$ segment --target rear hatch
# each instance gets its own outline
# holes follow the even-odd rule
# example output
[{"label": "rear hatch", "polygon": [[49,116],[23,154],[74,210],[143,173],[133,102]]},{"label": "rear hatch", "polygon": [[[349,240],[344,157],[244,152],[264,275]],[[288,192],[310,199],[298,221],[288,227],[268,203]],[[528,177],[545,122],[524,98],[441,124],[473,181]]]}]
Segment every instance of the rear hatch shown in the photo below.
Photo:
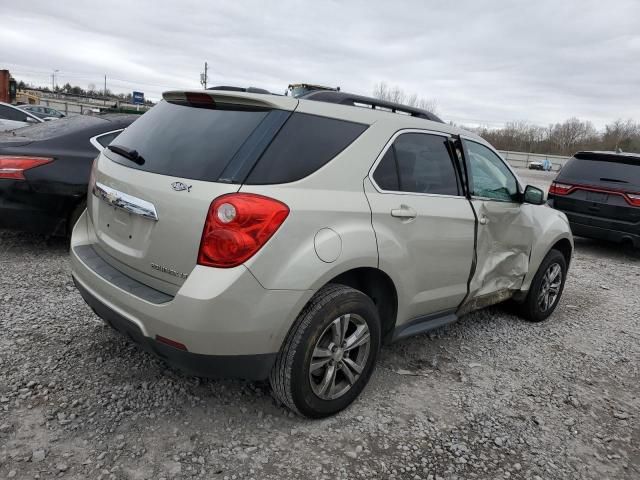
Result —
[{"label": "rear hatch", "polygon": [[563,168],[551,186],[550,193],[554,202],[554,207],[566,213],[571,221],[604,228],[624,228],[625,224],[632,227],[640,222],[640,158],[632,155],[618,154],[603,152],[579,152]]},{"label": "rear hatch", "polygon": [[166,293],[174,294],[195,266],[204,224],[210,204],[217,196],[237,191],[261,154],[297,105],[298,101],[289,97],[216,91],[212,92],[169,92],[164,95],[164,100],[142,116],[121,134],[99,157],[90,187],[88,209],[95,231],[95,249],[102,258],[117,269],[140,281]]}]

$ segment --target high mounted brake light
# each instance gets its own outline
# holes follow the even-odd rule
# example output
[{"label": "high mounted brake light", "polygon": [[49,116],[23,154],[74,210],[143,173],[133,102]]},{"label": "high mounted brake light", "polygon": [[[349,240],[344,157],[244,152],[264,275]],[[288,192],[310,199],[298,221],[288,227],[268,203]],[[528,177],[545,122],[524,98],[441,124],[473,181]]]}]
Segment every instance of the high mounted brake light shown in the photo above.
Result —
[{"label": "high mounted brake light", "polygon": [[5,179],[26,180],[24,173],[27,170],[52,162],[53,158],[26,156],[10,156],[0,155],[0,179]]},{"label": "high mounted brake light", "polygon": [[212,96],[205,93],[201,93],[185,92],[186,102],[192,106],[210,108],[214,108],[216,104]]},{"label": "high mounted brake light", "polygon": [[271,198],[259,195],[246,193],[234,193],[221,196],[214,200],[209,208],[204,227],[198,257],[198,264],[213,267],[228,268],[240,265],[253,256],[263,246],[282,224],[289,213],[289,208],[283,203]]}]

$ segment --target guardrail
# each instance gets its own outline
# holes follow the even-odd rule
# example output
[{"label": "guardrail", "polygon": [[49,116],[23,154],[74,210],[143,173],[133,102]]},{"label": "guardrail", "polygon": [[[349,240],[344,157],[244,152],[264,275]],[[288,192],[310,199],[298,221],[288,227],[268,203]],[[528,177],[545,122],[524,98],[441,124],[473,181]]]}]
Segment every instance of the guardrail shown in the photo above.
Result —
[{"label": "guardrail", "polygon": [[560,156],[529,153],[523,152],[505,151],[499,150],[499,152],[503,157],[507,161],[515,168],[529,168],[529,165],[533,162],[542,162],[547,159],[551,162],[553,171],[559,171],[571,157]]}]

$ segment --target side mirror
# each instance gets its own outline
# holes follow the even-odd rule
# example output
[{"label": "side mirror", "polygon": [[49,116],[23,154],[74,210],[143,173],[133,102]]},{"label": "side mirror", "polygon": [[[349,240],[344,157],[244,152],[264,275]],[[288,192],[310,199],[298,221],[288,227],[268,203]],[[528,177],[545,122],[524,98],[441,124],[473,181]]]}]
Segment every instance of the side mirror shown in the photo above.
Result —
[{"label": "side mirror", "polygon": [[26,119],[25,119],[27,123],[41,123],[39,122],[32,117],[26,117]]},{"label": "side mirror", "polygon": [[524,203],[527,203],[535,205],[540,205],[544,204],[546,200],[544,191],[536,187],[531,185],[527,185],[525,189],[523,199]]}]

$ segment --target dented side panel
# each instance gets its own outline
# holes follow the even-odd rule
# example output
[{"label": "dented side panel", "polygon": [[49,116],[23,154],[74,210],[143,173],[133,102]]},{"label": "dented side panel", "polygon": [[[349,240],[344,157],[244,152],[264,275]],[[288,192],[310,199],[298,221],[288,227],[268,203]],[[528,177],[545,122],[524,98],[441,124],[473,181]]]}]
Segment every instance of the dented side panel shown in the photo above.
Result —
[{"label": "dented side panel", "polygon": [[529,261],[535,234],[534,220],[527,205],[516,203],[474,199],[472,203],[478,219],[476,259],[475,269],[469,284],[469,293],[466,304],[473,302],[483,306],[501,301],[510,296],[509,292],[519,290],[529,269]]},{"label": "dented side panel", "polygon": [[525,204],[521,207],[526,211],[532,222],[535,233],[532,244],[532,248],[529,263],[529,269],[520,288],[524,293],[529,290],[532,280],[544,258],[557,242],[564,240],[569,242],[572,252],[574,247],[573,242],[573,238],[569,224],[565,214],[561,212],[545,206],[538,206]]}]

